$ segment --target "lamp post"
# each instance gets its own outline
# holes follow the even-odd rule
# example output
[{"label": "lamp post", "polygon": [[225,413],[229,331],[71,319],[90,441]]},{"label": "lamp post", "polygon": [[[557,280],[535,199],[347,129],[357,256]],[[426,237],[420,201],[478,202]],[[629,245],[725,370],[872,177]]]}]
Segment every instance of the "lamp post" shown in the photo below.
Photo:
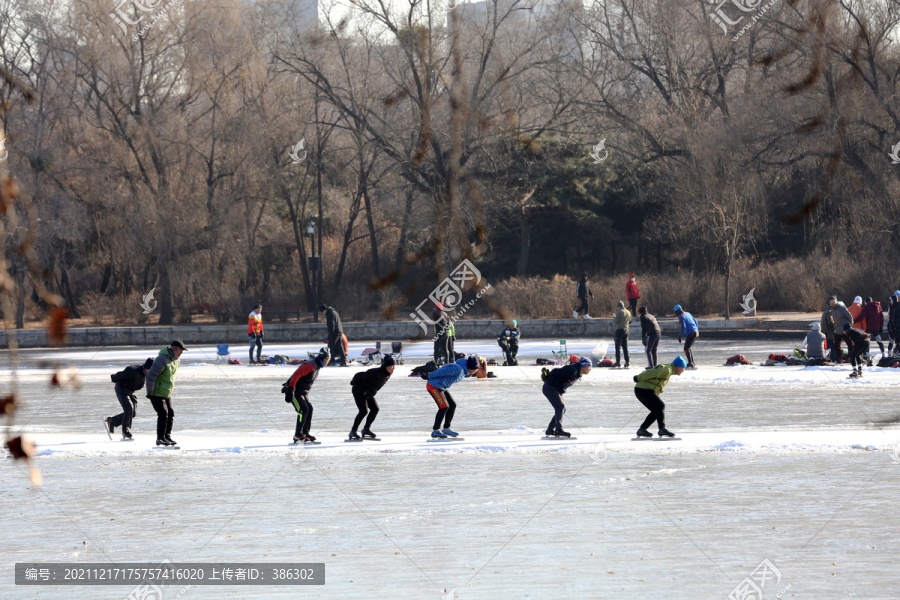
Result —
[{"label": "lamp post", "polygon": [[311,275],[311,279],[313,298],[313,321],[318,322],[317,274],[317,272],[320,268],[320,257],[316,256],[315,251],[315,224],[314,220],[310,220],[307,231],[310,236],[311,246],[311,253],[308,259],[308,268]]}]

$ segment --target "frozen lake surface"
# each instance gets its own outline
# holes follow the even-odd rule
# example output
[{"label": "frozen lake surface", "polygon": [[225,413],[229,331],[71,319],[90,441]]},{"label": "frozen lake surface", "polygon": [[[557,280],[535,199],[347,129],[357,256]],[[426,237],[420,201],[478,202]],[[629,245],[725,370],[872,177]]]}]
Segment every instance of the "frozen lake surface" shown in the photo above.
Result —
[{"label": "frozen lake surface", "polygon": [[[895,567],[900,541],[900,521],[896,517],[900,469],[900,370],[869,368],[861,381],[848,380],[849,368],[722,367],[725,357],[741,352],[757,366],[771,352],[791,353],[785,341],[751,342],[706,341],[701,337],[694,349],[700,369],[672,379],[666,389],[667,423],[682,441],[630,441],[646,412],[634,397],[632,377],[640,371],[596,369],[568,392],[565,426],[578,440],[540,440],[552,410],[540,391],[540,367],[525,365],[559,347],[556,340],[524,340],[519,367],[491,367],[497,379],[463,381],[451,389],[459,405],[453,425],[465,442],[427,443],[435,410],[421,379],[406,377],[431,352],[427,344],[404,344],[406,360],[378,396],[381,412],[373,427],[383,442],[343,443],[355,412],[348,381],[357,368],[323,370],[310,395],[316,409],[312,430],[324,444],[310,448],[290,446],[295,414],[278,392],[295,366],[216,366],[214,347],[194,347],[184,356],[176,384],[174,432],[182,452],[153,449],[155,414],[141,392],[132,444],[107,440],[100,419],[119,412],[108,374],[157,353],[158,348],[35,350],[23,352],[17,379],[27,404],[16,414],[16,426],[37,441],[43,487],[32,486],[26,469],[10,460],[3,461],[0,598],[127,598],[133,587],[16,587],[12,581],[15,562],[323,562],[327,566],[325,587],[164,587],[164,598],[548,598],[725,598],[766,559],[778,569],[779,581],[767,580],[762,598],[898,598],[900,583]],[[50,361],[78,368],[81,390],[49,388]],[[457,343],[457,350],[501,358],[494,341]],[[272,345],[264,352],[302,357],[313,345]],[[600,340],[572,340],[569,352],[586,355]],[[659,358],[671,361],[680,347],[667,338]],[[632,366],[645,364],[638,340]],[[5,386],[12,378],[8,367],[0,375]],[[351,357],[368,344],[352,344]],[[243,361],[244,346],[231,346]]]}]

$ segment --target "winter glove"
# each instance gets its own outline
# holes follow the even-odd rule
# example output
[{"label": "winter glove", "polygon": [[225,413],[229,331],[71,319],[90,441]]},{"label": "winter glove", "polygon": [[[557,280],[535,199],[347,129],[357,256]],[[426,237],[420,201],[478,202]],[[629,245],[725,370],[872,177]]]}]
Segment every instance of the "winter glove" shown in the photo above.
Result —
[{"label": "winter glove", "polygon": [[258,336],[260,339],[264,338],[264,332],[260,332],[258,335]]},{"label": "winter glove", "polygon": [[112,382],[113,382],[117,381],[115,379],[115,374],[111,374],[110,377]]},{"label": "winter glove", "polygon": [[546,382],[549,375],[549,370],[547,367],[543,367],[541,371],[541,378],[543,382]]},{"label": "winter glove", "polygon": [[285,403],[291,403],[294,397],[294,388],[289,386],[285,385],[281,388],[285,396]]},{"label": "winter glove", "polygon": [[679,335],[678,340],[679,341],[677,342],[682,343],[682,339]]},{"label": "winter glove", "polygon": [[638,376],[636,375],[634,377],[633,375],[633,380],[636,384],[638,381]]},{"label": "winter glove", "polygon": [[426,373],[421,373],[420,375],[423,380],[428,380],[428,374]]}]

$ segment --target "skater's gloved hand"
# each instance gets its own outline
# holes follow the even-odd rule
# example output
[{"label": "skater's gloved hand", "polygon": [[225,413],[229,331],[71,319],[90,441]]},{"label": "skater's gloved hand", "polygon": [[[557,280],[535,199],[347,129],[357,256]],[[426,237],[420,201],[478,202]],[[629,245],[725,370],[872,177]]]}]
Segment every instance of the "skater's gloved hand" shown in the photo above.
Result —
[{"label": "skater's gloved hand", "polygon": [[426,373],[421,373],[420,376],[423,380],[427,380],[428,378],[428,374]]},{"label": "skater's gloved hand", "polygon": [[633,375],[633,380],[636,384],[638,381],[638,376],[636,375],[634,377]]},{"label": "skater's gloved hand", "polygon": [[678,340],[679,341],[677,342],[682,343],[682,339],[679,335]]},{"label": "skater's gloved hand", "polygon": [[258,334],[260,339],[264,338],[264,332],[261,332]]}]

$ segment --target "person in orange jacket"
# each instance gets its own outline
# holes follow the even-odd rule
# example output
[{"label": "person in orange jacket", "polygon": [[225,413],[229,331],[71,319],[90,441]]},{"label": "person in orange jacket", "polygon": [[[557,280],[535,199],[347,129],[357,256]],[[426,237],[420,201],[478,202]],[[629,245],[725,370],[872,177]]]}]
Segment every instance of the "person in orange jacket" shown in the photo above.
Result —
[{"label": "person in orange jacket", "polygon": [[635,280],[635,274],[631,273],[629,276],[629,280],[626,284],[626,297],[629,301],[629,312],[634,315],[640,295],[638,287]]},{"label": "person in orange jacket", "polygon": [[[254,309],[249,315],[248,322],[249,354],[250,364],[262,363],[261,358],[262,340],[264,336],[264,331],[261,314],[262,304],[257,304]],[[253,355],[254,347],[256,347],[256,360],[253,359]]]},{"label": "person in orange jacket", "polygon": [[853,327],[856,327],[861,330],[866,331],[866,321],[863,312],[862,300],[861,296],[856,296],[852,304],[847,308],[853,318]]}]

